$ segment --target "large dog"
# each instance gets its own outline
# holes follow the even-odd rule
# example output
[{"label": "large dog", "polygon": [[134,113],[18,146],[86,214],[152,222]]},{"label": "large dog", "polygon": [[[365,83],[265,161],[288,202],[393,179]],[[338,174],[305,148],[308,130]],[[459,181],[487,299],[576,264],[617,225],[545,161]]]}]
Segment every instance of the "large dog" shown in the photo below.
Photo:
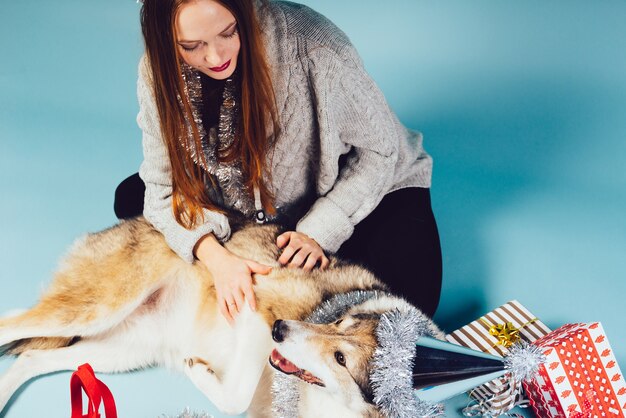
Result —
[{"label": "large dog", "polygon": [[[254,287],[259,307],[254,312],[245,306],[232,328],[218,311],[215,290],[211,276],[201,263],[187,264],[171,251],[161,235],[142,218],[136,218],[78,240],[60,265],[51,285],[38,304],[24,313],[0,319],[0,346],[5,354],[18,355],[16,361],[0,379],[0,412],[19,387],[33,377],[57,371],[73,369],[88,361],[97,373],[122,372],[150,366],[165,366],[185,373],[219,410],[231,415],[247,411],[252,416],[272,416],[270,387],[276,369],[292,376],[299,392],[298,415],[304,417],[333,416],[349,417],[383,416],[373,399],[370,378],[373,354],[378,346],[375,331],[381,314],[392,310],[415,309],[402,299],[383,293],[345,308],[330,324],[313,324],[302,321],[330,297],[357,291],[384,290],[384,285],[364,268],[332,259],[329,268],[308,273],[301,270],[280,267],[277,262],[280,250],[274,243],[279,229],[274,226],[250,226],[235,232],[225,246],[233,253],[274,267],[269,275],[256,275]],[[441,335],[435,325],[430,323],[432,334]]]}]

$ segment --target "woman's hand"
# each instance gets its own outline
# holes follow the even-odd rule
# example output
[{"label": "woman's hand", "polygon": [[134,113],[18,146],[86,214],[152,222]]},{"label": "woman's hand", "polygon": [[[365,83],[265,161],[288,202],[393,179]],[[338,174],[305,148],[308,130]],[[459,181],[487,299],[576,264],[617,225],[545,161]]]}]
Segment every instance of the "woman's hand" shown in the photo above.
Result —
[{"label": "woman's hand", "polygon": [[305,234],[294,231],[288,231],[278,236],[276,242],[279,248],[283,248],[283,251],[277,261],[282,265],[289,265],[289,267],[301,267],[306,271],[311,271],[319,261],[320,269],[325,269],[329,265],[329,260],[325,255],[323,250],[316,241]]},{"label": "woman's hand", "polygon": [[247,301],[252,311],[256,310],[256,300],[252,285],[253,281],[252,275],[256,273],[263,274],[269,274],[272,268],[253,261],[239,257],[224,248],[211,233],[203,238],[196,244],[194,254],[207,267],[213,278],[216,290],[218,307],[220,311],[230,324],[233,325],[236,317]]}]

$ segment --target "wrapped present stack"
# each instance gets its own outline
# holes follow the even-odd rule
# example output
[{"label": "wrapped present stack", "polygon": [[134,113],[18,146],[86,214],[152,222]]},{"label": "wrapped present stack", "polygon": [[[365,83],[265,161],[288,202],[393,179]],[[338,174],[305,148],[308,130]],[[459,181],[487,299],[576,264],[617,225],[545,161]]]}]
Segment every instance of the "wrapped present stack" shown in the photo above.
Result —
[{"label": "wrapped present stack", "polygon": [[[513,300],[497,308],[478,319],[447,335],[446,338],[449,342],[501,357],[507,354],[512,345],[521,340],[528,342],[532,342],[550,333],[550,329],[517,301]],[[507,412],[515,406],[524,404],[525,400],[518,386],[512,385],[507,377],[501,377],[474,389],[470,392],[470,396],[476,400],[476,404],[467,408],[465,412],[474,416],[485,415],[497,416]]]},{"label": "wrapped present stack", "polygon": [[596,322],[589,324],[568,324],[533,343],[542,348],[547,362],[539,368],[539,373],[533,381],[523,383],[538,417],[547,418],[625,417],[626,409],[626,383],[618,365],[601,324]]},{"label": "wrapped present stack", "polygon": [[[520,384],[507,374],[474,389],[469,394],[476,402],[464,409],[465,416],[498,416],[506,413],[515,406],[530,403],[539,418],[626,418],[626,384],[601,323],[579,324],[568,324],[552,332],[540,321],[517,301],[511,301],[446,336],[449,342],[498,356],[508,357],[509,351],[519,340],[529,342],[540,350],[544,356],[533,378]],[[521,386],[525,389],[529,401],[525,400]]]}]

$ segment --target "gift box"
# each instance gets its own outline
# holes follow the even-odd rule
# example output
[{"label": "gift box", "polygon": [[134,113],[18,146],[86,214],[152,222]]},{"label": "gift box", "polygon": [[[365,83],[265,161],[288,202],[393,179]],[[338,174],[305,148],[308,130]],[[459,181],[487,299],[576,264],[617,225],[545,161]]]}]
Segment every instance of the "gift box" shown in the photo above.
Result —
[{"label": "gift box", "polygon": [[538,418],[551,418],[624,417],[626,412],[626,384],[604,331],[600,323],[589,324],[568,324],[533,343],[542,349],[547,361],[539,368],[539,373],[533,381],[523,383]]},{"label": "gift box", "polygon": [[[446,339],[450,342],[487,353],[502,357],[507,353],[511,345],[520,340],[532,342],[550,333],[552,331],[517,301],[513,300],[497,308],[478,319],[447,335]],[[474,389],[469,393],[478,403],[474,406],[475,412],[482,414],[490,414],[496,416],[504,413],[523,401],[522,394],[515,391],[506,377],[501,377]]]}]

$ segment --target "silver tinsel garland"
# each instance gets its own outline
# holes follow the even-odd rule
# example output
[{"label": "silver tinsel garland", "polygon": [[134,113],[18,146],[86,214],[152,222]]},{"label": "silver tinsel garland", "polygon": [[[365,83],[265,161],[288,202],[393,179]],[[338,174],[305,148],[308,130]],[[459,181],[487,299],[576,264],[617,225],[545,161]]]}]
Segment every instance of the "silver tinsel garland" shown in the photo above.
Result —
[{"label": "silver tinsel garland", "polygon": [[423,313],[412,307],[405,311],[395,310],[383,314],[377,329],[378,347],[374,355],[372,373],[370,377],[374,393],[374,401],[386,416],[397,418],[433,417],[443,415],[443,405],[420,401],[414,394],[412,377],[416,343],[421,336],[434,336],[430,326],[430,321]]},{"label": "silver tinsel garland", "polygon": [[534,345],[524,341],[521,342],[511,347],[504,359],[505,368],[510,371],[514,380],[518,382],[529,381],[536,375],[541,364],[545,363],[546,358],[540,347]]},{"label": "silver tinsel garland", "polygon": [[335,296],[319,305],[309,316],[306,320],[308,322],[318,324],[326,324],[334,322],[344,315],[351,307],[361,304],[371,299],[376,299],[386,293],[373,290],[371,291],[357,290],[348,293],[335,295]]},{"label": "silver tinsel garland", "polygon": [[176,416],[176,417],[168,415],[161,415],[157,418],[214,418],[213,416],[208,414],[209,413],[201,412],[203,413],[192,412],[189,408],[185,408],[181,414]]}]

